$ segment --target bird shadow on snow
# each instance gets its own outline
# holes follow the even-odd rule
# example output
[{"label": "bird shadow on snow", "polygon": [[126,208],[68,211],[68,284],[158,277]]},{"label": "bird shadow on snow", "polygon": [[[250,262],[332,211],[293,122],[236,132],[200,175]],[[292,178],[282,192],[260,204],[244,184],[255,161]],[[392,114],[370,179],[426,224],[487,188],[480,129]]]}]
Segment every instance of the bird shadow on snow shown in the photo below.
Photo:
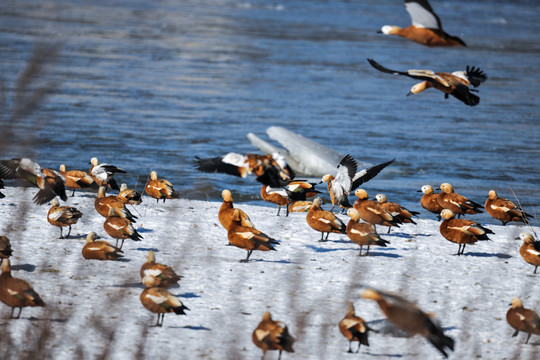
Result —
[{"label": "bird shadow on snow", "polygon": [[150,229],[142,227],[138,227],[136,230],[138,231],[136,232],[143,233],[147,233],[154,232],[154,230],[152,229]]},{"label": "bird shadow on snow", "polygon": [[32,264],[20,264],[18,265],[12,265],[11,268],[12,271],[16,271],[20,270],[28,272],[32,272],[35,270],[36,266]]},{"label": "bird shadow on snow", "polygon": [[140,247],[135,249],[135,250],[138,251],[149,252],[147,251],[159,252],[159,249],[155,248],[146,248]]},{"label": "bird shadow on snow", "polygon": [[512,257],[511,255],[500,253],[495,253],[493,254],[489,253],[473,252],[464,253],[464,254],[460,256],[464,256],[481,257],[495,257],[503,259],[507,259]]},{"label": "bird shadow on snow", "polygon": [[185,326],[168,326],[168,328],[172,328],[183,329],[195,330],[199,331],[202,330],[207,331],[211,331],[211,329],[200,325],[199,326],[187,325]]},{"label": "bird shadow on snow", "polygon": [[[316,252],[321,253],[337,251],[344,251],[359,252],[359,248],[326,248],[318,246],[312,245],[306,245],[304,246]],[[378,256],[383,257],[396,258],[400,258],[403,256],[396,254],[389,253],[374,251],[370,251],[368,256],[370,257],[373,256],[377,257]],[[334,242],[339,242],[337,241],[331,241]],[[390,250],[392,249],[388,249],[386,250]],[[351,242],[346,242],[349,243]],[[364,256],[359,256],[362,257]]]},{"label": "bird shadow on snow", "polygon": [[250,259],[249,262],[258,262],[273,263],[290,264],[291,262],[292,261],[286,260],[274,260],[256,259]]},{"label": "bird shadow on snow", "polygon": [[186,293],[174,295],[177,297],[186,298],[201,298],[199,297],[201,296],[191,292],[188,292]]},{"label": "bird shadow on snow", "polygon": [[121,288],[134,288],[145,289],[145,286],[140,282],[134,282],[130,283],[125,283],[116,285],[112,285],[112,287]]}]

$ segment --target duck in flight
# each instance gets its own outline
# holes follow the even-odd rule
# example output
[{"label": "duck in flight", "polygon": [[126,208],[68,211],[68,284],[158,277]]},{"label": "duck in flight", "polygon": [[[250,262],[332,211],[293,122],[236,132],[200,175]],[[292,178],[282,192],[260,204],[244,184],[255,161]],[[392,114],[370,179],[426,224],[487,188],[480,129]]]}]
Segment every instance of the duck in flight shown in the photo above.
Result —
[{"label": "duck in flight", "polygon": [[195,157],[195,163],[198,171],[210,173],[215,172],[224,173],[245,178],[250,174],[254,174],[259,182],[274,188],[285,186],[295,177],[295,173],[286,162],[284,157],[277,153],[267,155],[251,154],[245,155],[231,152],[222,156],[213,158],[203,158]]},{"label": "duck in flight", "polygon": [[449,35],[443,30],[441,21],[437,14],[435,13],[427,0],[405,0],[404,3],[406,9],[410,16],[412,24],[408,27],[404,28],[392,25],[384,25],[378,32],[387,35],[395,35],[403,37],[426,46],[466,46],[465,42],[458,37]]},{"label": "duck in flight", "polygon": [[372,59],[367,59],[370,64],[376,69],[382,72],[396,75],[402,75],[423,81],[411,87],[410,91],[407,95],[417,94],[429,88],[434,88],[444,93],[446,98],[451,95],[470,106],[477,106],[481,98],[471,92],[478,90],[470,89],[470,85],[477,87],[482,83],[487,80],[487,75],[479,68],[467,66],[466,71],[456,71],[452,73],[447,73],[435,72],[431,70],[415,70],[399,71],[389,69],[381,65]]}]

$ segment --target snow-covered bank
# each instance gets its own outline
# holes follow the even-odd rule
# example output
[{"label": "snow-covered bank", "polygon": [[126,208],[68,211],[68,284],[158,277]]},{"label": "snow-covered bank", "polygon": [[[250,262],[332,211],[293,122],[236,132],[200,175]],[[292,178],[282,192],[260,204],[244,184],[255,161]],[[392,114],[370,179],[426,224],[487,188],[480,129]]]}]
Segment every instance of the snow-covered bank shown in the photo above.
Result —
[{"label": "snow-covered bank", "polygon": [[[504,319],[512,297],[520,296],[525,306],[540,311],[539,275],[532,275],[533,268],[519,257],[520,241],[514,239],[525,226],[489,226],[495,233],[492,239],[467,248],[464,256],[454,256],[458,246],[441,237],[434,216],[423,211],[417,225],[407,224],[383,237],[392,243],[386,248],[372,248],[368,257],[357,257],[359,248],[344,235],[331,234],[327,243],[318,242],[320,235],[307,225],[304,212],[277,217],[275,207],[235,204],[249,214],[256,227],[282,241],[275,252],[254,252],[249,263],[240,263],[246,251],[227,245],[226,231],[219,225],[217,214],[220,202],[173,200],[158,204],[147,196],[132,212],[140,218],[136,225],[144,238],[141,242],[125,241],[124,250],[125,260],[102,262],[83,259],[81,255],[85,235],[93,230],[104,240],[112,241],[103,230],[104,219],[93,208],[95,193],[78,193],[67,202],[84,213],[68,239],[58,239],[59,230],[46,221],[48,206],[37,206],[30,202],[37,189],[6,187],[6,199],[0,200],[0,234],[10,237],[14,253],[12,259],[13,275],[30,281],[47,304],[46,308],[24,308],[20,320],[7,320],[11,308],[0,303],[0,325],[10,333],[16,348],[23,350],[30,347],[41,325],[51,330],[45,345],[50,358],[93,357],[108,347],[110,359],[126,359],[142,355],[146,358],[215,359],[259,358],[262,352],[251,342],[251,335],[265,311],[271,311],[274,318],[285,322],[296,339],[294,354],[284,353],[282,359],[339,359],[359,356],[347,354],[348,344],[336,325],[344,315],[347,301],[354,302],[358,314],[375,328],[383,328],[380,334],[370,334],[370,347],[361,347],[361,358],[384,359],[388,358],[425,359],[441,358],[440,353],[422,338],[394,337],[376,304],[359,298],[360,285],[367,285],[394,292],[417,302],[424,311],[435,313],[449,336],[456,340],[456,348],[449,358],[462,359],[538,358],[540,338],[535,336],[525,345],[525,334],[512,338],[513,331]],[[138,302],[141,291],[139,269],[149,250],[154,250],[158,261],[173,266],[183,277],[180,288],[171,289],[190,310],[185,317],[167,313],[163,328],[147,328],[156,318]],[[276,358],[278,354],[268,353],[267,359]]]}]

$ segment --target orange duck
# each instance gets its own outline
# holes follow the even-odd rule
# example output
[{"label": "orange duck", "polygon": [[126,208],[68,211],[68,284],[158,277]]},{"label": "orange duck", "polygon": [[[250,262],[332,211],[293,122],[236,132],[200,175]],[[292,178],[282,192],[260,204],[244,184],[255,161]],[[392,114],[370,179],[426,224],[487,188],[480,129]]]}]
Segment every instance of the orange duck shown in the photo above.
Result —
[{"label": "orange duck", "polygon": [[438,193],[435,193],[433,187],[430,185],[423,185],[418,192],[423,192],[423,196],[421,198],[420,202],[422,207],[427,210],[437,215],[437,220],[440,220],[440,213],[444,208],[438,203],[437,199],[439,195]]},{"label": "orange duck", "polygon": [[439,17],[433,10],[431,6],[427,0],[405,0],[405,7],[410,16],[412,24],[407,29],[392,25],[385,25],[378,32],[387,35],[395,35],[403,37],[423,45],[432,47],[435,46],[466,46],[465,42],[458,37],[449,35],[444,31]]},{"label": "orange duck", "polygon": [[[133,226],[131,222],[128,219],[119,217],[108,217],[105,222],[103,226],[104,230],[113,238],[117,241],[115,246],[122,250],[125,239],[131,239],[135,241],[141,241],[142,237]],[[121,244],[119,248],[118,246],[118,241],[121,240]]]},{"label": "orange duck", "polygon": [[351,345],[353,341],[358,341],[358,347],[356,353],[358,353],[361,345],[369,346],[368,337],[368,332],[373,331],[361,317],[355,315],[355,311],[354,306],[351,302],[348,302],[346,314],[344,318],[338,323],[339,329],[342,334],[349,342],[349,347],[348,352],[352,353]]},{"label": "orange duck", "polygon": [[281,322],[272,320],[271,313],[267,311],[264,314],[262,320],[252,334],[253,343],[263,351],[263,358],[264,358],[268,350],[279,350],[279,355],[278,360],[281,359],[282,350],[292,353],[294,352],[293,346],[295,339],[289,332],[287,326],[282,324]]},{"label": "orange duck", "polygon": [[[321,238],[319,242],[327,241],[329,233],[337,233],[346,234],[346,225],[332,212],[321,209],[322,200],[320,198],[316,198],[307,214],[306,219],[309,226],[315,230],[321,232]],[[323,237],[326,232],[326,238]]]},{"label": "orange duck", "polygon": [[419,80],[424,80],[420,83],[416,84],[412,87],[407,95],[412,95],[420,93],[430,88],[434,88],[444,93],[445,100],[450,94],[469,106],[475,106],[479,104],[480,98],[472,92],[477,90],[470,89],[469,86],[477,87],[482,83],[487,80],[486,74],[478,68],[467,66],[466,71],[456,71],[451,73],[443,72],[435,72],[431,70],[415,70],[399,71],[389,69],[381,65],[372,59],[367,59],[372,66],[379,71],[395,75],[404,75]]},{"label": "orange duck", "polygon": [[[375,198],[378,203],[395,218],[399,220],[402,223],[408,223],[417,224],[411,217],[419,215],[419,212],[411,211],[396,203],[392,202],[388,202],[385,194],[378,193]],[[387,232],[390,232],[391,227],[389,227]]]},{"label": "orange duck", "polygon": [[535,266],[534,272],[536,275],[537,268],[540,264],[540,242],[534,240],[533,236],[527,232],[522,232],[517,239],[523,240],[523,243],[520,249],[520,254],[523,259],[528,263]]},{"label": "orange duck", "polygon": [[454,189],[452,185],[448,183],[442,183],[439,188],[443,191],[438,194],[437,200],[440,206],[444,208],[452,211],[455,215],[459,216],[463,214],[476,214],[483,212],[479,209],[483,208],[483,206],[459,194],[454,192]]},{"label": "orange duck", "polygon": [[185,310],[189,310],[179,299],[164,288],[154,287],[144,289],[140,296],[140,300],[143,306],[151,312],[158,314],[157,321],[153,326],[161,327],[163,325],[164,315],[173,312],[178,315],[186,315]]},{"label": "orange duck", "polygon": [[390,227],[393,226],[399,227],[400,222],[399,219],[395,218],[379,204],[375,201],[368,199],[368,193],[363,189],[358,189],[354,192],[357,198],[353,206],[357,211],[361,219],[372,225],[376,232],[376,225],[382,225]]},{"label": "orange duck", "polygon": [[51,203],[51,207],[48,212],[47,219],[51,225],[59,227],[61,232],[60,237],[62,240],[64,237],[62,228],[68,226],[69,228],[66,238],[68,238],[70,234],[72,225],[76,224],[83,214],[79,210],[74,207],[66,206],[60,206],[58,201],[55,197]]},{"label": "orange duck", "polygon": [[[352,241],[360,246],[360,252],[358,256],[367,256],[371,245],[378,245],[384,247],[390,243],[379,236],[371,225],[367,223],[359,223],[359,215],[357,210],[353,208],[347,209],[347,215],[351,218],[347,225],[346,232],[348,236]],[[367,249],[366,253],[362,255],[362,249],[364,245],[367,245]]]},{"label": "orange duck", "polygon": [[160,263],[156,263],[156,259],[154,251],[148,251],[147,261],[141,266],[140,273],[141,280],[147,281],[143,284],[147,287],[159,287],[168,288],[174,286],[178,286],[178,282],[181,278],[171,267]]},{"label": "orange duck", "polygon": [[506,318],[509,325],[513,327],[515,331],[512,336],[513,337],[517,336],[520,331],[524,332],[528,334],[525,343],[527,344],[532,334],[540,335],[540,318],[538,314],[533,310],[524,308],[522,302],[519,298],[516,297],[512,299],[511,308],[507,311]]},{"label": "orange duck", "polygon": [[158,179],[157,171],[152,171],[150,175],[150,179],[145,187],[145,191],[150,197],[155,198],[158,203],[161,198],[164,203],[166,199],[178,199],[179,195],[174,189],[172,184],[168,181],[164,179]]},{"label": "orange duck", "polygon": [[83,189],[81,188],[98,187],[94,182],[92,177],[85,172],[80,170],[72,170],[66,171],[66,168],[64,164],[61,164],[59,170],[60,175],[64,176],[65,182],[65,187],[73,190],[72,197],[74,196],[76,190]]},{"label": "orange duck", "polygon": [[464,219],[456,219],[454,213],[448,209],[443,209],[441,212],[441,216],[444,220],[440,226],[440,233],[449,241],[460,244],[456,255],[463,255],[466,244],[474,244],[480,240],[490,240],[487,234],[494,234],[491,230],[473,221]]},{"label": "orange duck", "polygon": [[[221,225],[228,231],[230,226],[235,209],[233,203],[233,198],[231,192],[228,190],[223,190],[222,193],[223,202],[219,210],[218,215],[219,220]],[[249,217],[245,212],[238,208],[241,219],[241,225],[247,227],[254,227],[254,226]]]},{"label": "orange duck", "polygon": [[[17,319],[20,317],[23,307],[34,306],[44,307],[45,304],[38,294],[34,290],[31,284],[30,284],[24,280],[12,277],[11,270],[10,260],[6,258],[2,259],[1,268],[2,272],[0,276],[0,301],[13,308],[11,310],[10,319]],[[15,317],[13,316],[15,308],[19,308],[19,314]]]},{"label": "orange duck", "polygon": [[484,207],[488,214],[497,220],[501,221],[503,226],[512,221],[517,222],[528,223],[528,219],[533,217],[533,216],[516,207],[516,205],[511,201],[505,198],[499,198],[495,190],[490,190],[486,201]]},{"label": "orange duck", "polygon": [[438,349],[445,358],[448,357],[445,347],[454,351],[454,340],[450,337],[445,335],[442,327],[436,322],[431,319],[434,317],[425,313],[415,304],[399,296],[378,290],[368,288],[363,291],[361,297],[371,300],[376,301],[388,320],[401,329],[412,335],[418,334],[424,337],[434,346]]},{"label": "orange duck", "polygon": [[99,189],[97,197],[94,202],[95,208],[99,214],[106,218],[111,217],[118,217],[127,219],[131,222],[135,222],[136,217],[126,208],[126,205],[123,200],[119,200],[116,196],[105,196],[106,187],[102,186]]},{"label": "orange duck", "polygon": [[239,261],[242,262],[248,262],[251,254],[253,250],[266,251],[277,250],[272,246],[279,244],[279,242],[260,231],[252,227],[247,227],[242,225],[242,217],[239,209],[235,209],[228,232],[228,239],[231,245],[241,248],[247,251],[247,258]]},{"label": "orange duck", "polygon": [[123,183],[120,187],[120,191],[116,197],[117,199],[121,201],[125,204],[137,205],[141,203],[142,201],[142,197],[140,193],[133,189],[128,188],[127,184]]},{"label": "orange duck", "polygon": [[82,250],[82,255],[84,259],[109,260],[116,260],[119,258],[123,257],[122,250],[116,247],[105,241],[96,241],[97,237],[96,232],[92,232],[87,235],[85,244]]}]

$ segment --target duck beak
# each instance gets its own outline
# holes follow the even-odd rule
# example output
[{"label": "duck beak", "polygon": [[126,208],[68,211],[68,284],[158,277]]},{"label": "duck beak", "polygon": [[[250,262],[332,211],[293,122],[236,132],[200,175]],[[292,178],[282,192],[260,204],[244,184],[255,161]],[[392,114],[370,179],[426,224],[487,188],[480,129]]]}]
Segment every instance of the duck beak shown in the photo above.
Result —
[{"label": "duck beak", "polygon": [[406,96],[410,96],[415,94],[411,91],[409,91]]},{"label": "duck beak", "polygon": [[422,190],[418,190],[415,192],[422,192]]}]

